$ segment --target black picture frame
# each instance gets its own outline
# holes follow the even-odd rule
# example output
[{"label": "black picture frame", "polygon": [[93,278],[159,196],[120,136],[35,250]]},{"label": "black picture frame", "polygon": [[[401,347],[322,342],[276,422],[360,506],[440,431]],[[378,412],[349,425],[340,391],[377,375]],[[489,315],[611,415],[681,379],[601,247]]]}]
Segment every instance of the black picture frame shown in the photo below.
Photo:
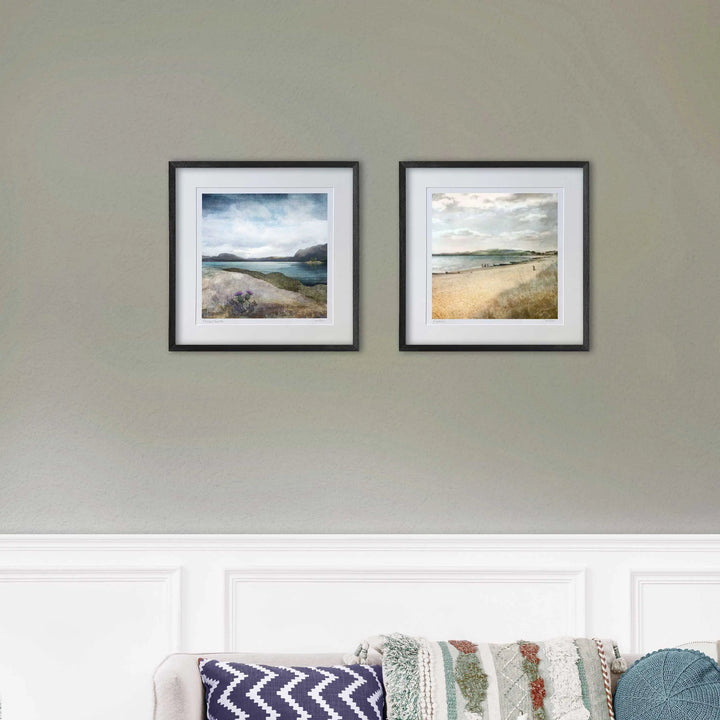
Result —
[{"label": "black picture frame", "polygon": [[[173,351],[359,351],[359,161],[247,161],[213,160],[209,161],[181,160],[169,162],[169,305],[168,350]],[[346,318],[344,333],[352,336],[341,342],[249,342],[245,343],[225,342],[182,342],[178,335],[178,256],[179,252],[178,215],[180,200],[178,189],[178,173],[185,169],[297,169],[348,169],[352,174],[352,186],[346,209],[352,213],[351,237],[343,240],[351,243],[351,247],[344,249],[345,265],[351,264],[351,268],[346,268],[345,274],[352,278],[352,288],[344,300],[352,304],[351,312],[345,312]]]},{"label": "black picture frame", "polygon": [[[399,167],[399,350],[404,351],[588,351],[590,347],[590,275],[589,271],[590,247],[590,161],[482,161],[401,161]],[[408,207],[408,174],[415,169],[469,169],[481,170],[502,168],[517,169],[558,169],[579,170],[581,174],[581,184],[576,193],[582,214],[581,236],[572,239],[579,246],[575,248],[576,255],[581,252],[582,264],[581,276],[576,283],[582,287],[582,300],[581,315],[577,323],[581,336],[575,341],[566,343],[550,342],[546,343],[530,342],[413,342],[408,338],[409,324],[408,289],[408,247],[413,238],[409,238]]]}]

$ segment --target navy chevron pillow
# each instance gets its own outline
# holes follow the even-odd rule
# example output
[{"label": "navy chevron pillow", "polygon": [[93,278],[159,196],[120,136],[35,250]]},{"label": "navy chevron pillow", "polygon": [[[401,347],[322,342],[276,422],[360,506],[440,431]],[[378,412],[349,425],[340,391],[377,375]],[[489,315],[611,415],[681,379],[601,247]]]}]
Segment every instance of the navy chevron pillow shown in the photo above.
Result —
[{"label": "navy chevron pillow", "polygon": [[381,666],[358,665],[319,667],[288,667],[238,663],[213,660],[200,660],[199,665],[205,693],[208,720],[383,720],[385,695],[382,679]]}]

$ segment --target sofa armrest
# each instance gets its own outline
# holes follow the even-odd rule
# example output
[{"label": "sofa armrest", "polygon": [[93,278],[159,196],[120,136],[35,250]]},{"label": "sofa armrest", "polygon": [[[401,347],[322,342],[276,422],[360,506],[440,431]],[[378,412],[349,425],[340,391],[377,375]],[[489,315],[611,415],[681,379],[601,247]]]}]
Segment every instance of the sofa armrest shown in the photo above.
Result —
[{"label": "sofa armrest", "polygon": [[204,704],[203,687],[197,665],[197,656],[188,654],[174,654],[168,656],[156,669],[153,680],[154,684],[154,720],[199,720],[204,717]]}]

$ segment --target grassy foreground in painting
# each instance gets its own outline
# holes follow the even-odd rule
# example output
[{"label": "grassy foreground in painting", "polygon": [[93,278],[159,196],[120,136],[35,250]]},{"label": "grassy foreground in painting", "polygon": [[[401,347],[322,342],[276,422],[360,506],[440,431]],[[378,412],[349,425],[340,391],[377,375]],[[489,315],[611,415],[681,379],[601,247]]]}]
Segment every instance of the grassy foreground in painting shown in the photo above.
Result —
[{"label": "grassy foreground in painting", "polygon": [[208,319],[257,318],[327,318],[327,285],[322,284],[307,286],[281,273],[264,273],[248,270],[224,269],[204,266],[202,272],[202,317]]},{"label": "grassy foreground in painting", "polygon": [[557,319],[558,296],[557,281],[557,259],[553,257],[538,259],[506,266],[481,268],[456,273],[436,274],[432,275],[432,319]]},{"label": "grassy foreground in painting", "polygon": [[557,262],[539,271],[533,279],[501,294],[493,301],[487,309],[486,318],[491,319],[556,319],[558,315],[558,297]]}]

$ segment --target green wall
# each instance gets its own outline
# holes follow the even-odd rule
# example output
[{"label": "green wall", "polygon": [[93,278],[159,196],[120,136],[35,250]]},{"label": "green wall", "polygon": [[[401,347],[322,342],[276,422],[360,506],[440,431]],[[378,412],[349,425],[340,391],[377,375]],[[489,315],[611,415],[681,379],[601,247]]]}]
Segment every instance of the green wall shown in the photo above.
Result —
[{"label": "green wall", "polygon": [[[270,0],[80,2],[5,0],[0,28],[2,261],[0,265],[0,532],[712,532],[718,530],[720,291],[720,5],[715,1],[453,0],[449,2]],[[167,163],[173,159],[355,159],[361,162],[361,351],[357,353],[169,353],[167,349],[168,260]],[[409,159],[586,159],[591,161],[591,351],[587,353],[398,353],[398,161]]]}]

